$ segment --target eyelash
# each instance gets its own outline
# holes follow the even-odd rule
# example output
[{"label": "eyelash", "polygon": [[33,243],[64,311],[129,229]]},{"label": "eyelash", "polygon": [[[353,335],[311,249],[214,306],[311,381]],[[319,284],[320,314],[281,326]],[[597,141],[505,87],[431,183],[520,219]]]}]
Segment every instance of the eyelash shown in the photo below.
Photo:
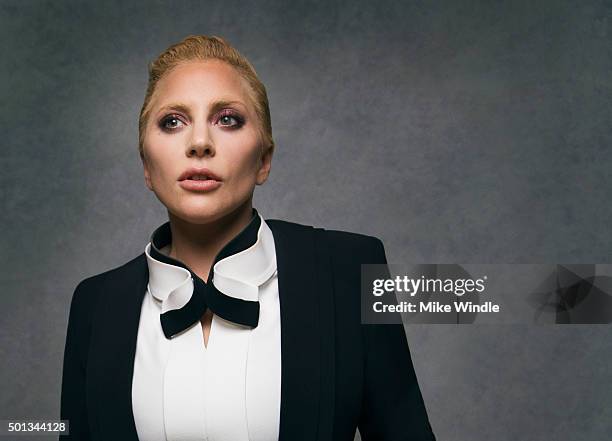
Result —
[{"label": "eyelash", "polygon": [[[241,116],[234,111],[230,109],[225,109],[220,112],[216,118],[217,124],[223,117],[230,117],[234,119],[237,123],[230,125],[225,125],[221,124],[222,127],[226,127],[232,129],[236,129],[242,127],[245,121]],[[167,132],[172,132],[176,130],[176,128],[171,128],[166,126],[167,123],[172,120],[182,121],[178,114],[171,114],[166,116],[160,121],[159,125],[161,129]]]}]

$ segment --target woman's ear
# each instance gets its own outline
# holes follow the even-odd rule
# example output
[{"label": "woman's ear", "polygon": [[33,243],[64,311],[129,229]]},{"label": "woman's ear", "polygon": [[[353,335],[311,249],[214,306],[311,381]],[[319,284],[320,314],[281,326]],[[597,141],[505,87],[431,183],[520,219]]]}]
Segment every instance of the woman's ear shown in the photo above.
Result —
[{"label": "woman's ear", "polygon": [[257,174],[257,177],[256,181],[257,185],[262,185],[267,179],[269,175],[271,167],[271,163],[274,149],[274,145],[269,145],[262,153],[261,160],[261,164]]}]

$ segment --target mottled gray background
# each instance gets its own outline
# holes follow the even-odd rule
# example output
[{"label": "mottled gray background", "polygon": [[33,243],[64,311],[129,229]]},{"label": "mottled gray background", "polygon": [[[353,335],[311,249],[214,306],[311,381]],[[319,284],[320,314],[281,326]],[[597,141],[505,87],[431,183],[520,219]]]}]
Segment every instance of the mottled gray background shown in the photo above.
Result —
[{"label": "mottled gray background", "polygon": [[[211,2],[178,1],[122,2],[4,1],[0,4],[2,157],[2,262],[0,418],[58,417],[62,356],[70,297],[79,280],[121,264],[141,253],[153,228],[167,219],[163,206],[145,186],[137,150],[137,119],[146,86],[146,64],[162,50],[191,33],[223,35],[251,60],[269,91],[276,150],[270,182],[257,190],[255,205],[266,218],[276,218],[376,235],[384,240],[389,262],[555,263],[612,263],[611,149],[612,7],[610,1],[418,2]],[[410,325],[406,331],[431,422],[439,440],[594,440],[608,440],[612,429],[612,350],[610,326],[496,326]]]}]

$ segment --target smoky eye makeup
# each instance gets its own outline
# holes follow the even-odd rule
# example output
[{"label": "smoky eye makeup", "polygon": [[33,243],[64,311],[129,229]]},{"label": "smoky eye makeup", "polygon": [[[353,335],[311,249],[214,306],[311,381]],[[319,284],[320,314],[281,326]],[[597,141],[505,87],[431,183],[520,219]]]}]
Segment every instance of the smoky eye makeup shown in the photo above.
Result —
[{"label": "smoky eye makeup", "polygon": [[240,115],[240,113],[232,109],[224,109],[217,113],[214,119],[215,123],[216,124],[230,128],[239,128],[243,126],[245,122],[245,118]]},{"label": "smoky eye makeup", "polygon": [[[245,124],[246,120],[241,114],[241,113],[233,109],[222,109],[214,115],[210,120],[213,124],[230,129],[236,129],[240,128]],[[161,130],[169,133],[175,131],[180,128],[181,125],[185,125],[186,123],[181,115],[174,113],[166,115],[159,120],[158,126]]]},{"label": "smoky eye makeup", "polygon": [[165,131],[170,132],[176,130],[180,124],[184,124],[180,116],[176,114],[170,114],[163,117],[159,122],[159,128]]}]

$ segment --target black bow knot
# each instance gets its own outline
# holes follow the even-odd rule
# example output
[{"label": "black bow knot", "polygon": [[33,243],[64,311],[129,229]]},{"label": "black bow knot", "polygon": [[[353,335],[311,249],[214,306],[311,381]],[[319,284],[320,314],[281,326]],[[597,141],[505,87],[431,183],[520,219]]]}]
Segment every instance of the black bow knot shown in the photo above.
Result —
[{"label": "black bow knot", "polygon": [[215,287],[213,281],[214,277],[213,270],[215,264],[222,259],[246,249],[255,244],[260,226],[261,220],[256,210],[253,207],[253,215],[249,224],[220,251],[215,258],[206,283],[182,262],[163,253],[159,250],[171,242],[171,234],[170,223],[167,222],[154,231],[151,237],[150,255],[160,261],[187,269],[190,273],[193,281],[193,293],[188,302],[181,308],[167,311],[159,315],[165,338],[171,338],[199,321],[208,308],[215,314],[224,319],[245,326],[256,327],[259,319],[260,305],[258,301],[246,300],[226,295]]}]

